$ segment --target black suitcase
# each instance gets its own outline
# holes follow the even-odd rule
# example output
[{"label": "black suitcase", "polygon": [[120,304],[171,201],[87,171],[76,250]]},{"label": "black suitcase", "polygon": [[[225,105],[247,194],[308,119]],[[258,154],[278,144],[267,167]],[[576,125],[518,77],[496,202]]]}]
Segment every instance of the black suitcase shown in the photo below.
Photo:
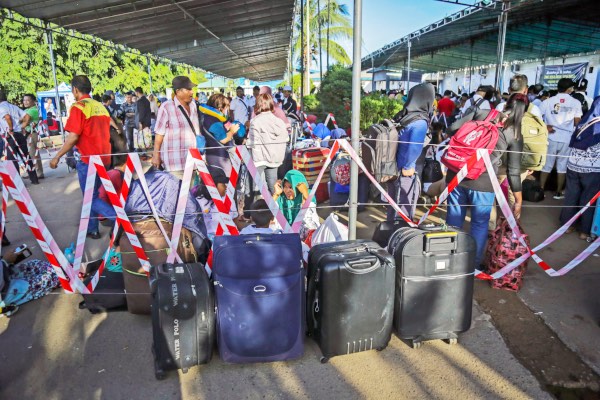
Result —
[{"label": "black suitcase", "polygon": [[157,379],[163,379],[166,375],[166,371],[180,369],[185,373],[190,367],[208,363],[212,356],[215,334],[215,324],[213,287],[203,266],[197,262],[188,264],[163,264],[151,268],[150,277],[150,284],[152,295],[152,309],[153,351],[155,363],[155,375]]},{"label": "black suitcase", "polygon": [[326,362],[330,357],[374,349],[381,350],[386,347],[391,337],[394,301],[394,290],[395,264],[390,254],[374,242],[365,240],[356,240],[317,245],[312,248],[309,254],[307,305],[307,322],[308,332],[318,343],[323,354],[320,362]]},{"label": "black suitcase", "polygon": [[[111,310],[118,311],[123,311],[127,309],[127,304],[125,292],[124,281],[122,272],[111,272],[105,267],[92,294],[83,294],[83,301],[79,303],[79,309],[87,309],[93,314],[104,312]],[[87,276],[84,280],[85,285],[89,284],[101,264],[102,260],[97,260],[88,264],[85,268],[87,272]]]},{"label": "black suitcase", "polygon": [[390,238],[394,232],[401,228],[405,227],[409,227],[408,223],[403,220],[397,220],[393,222],[384,221],[380,222],[376,227],[373,234],[372,240],[384,248],[387,248]]},{"label": "black suitcase", "polygon": [[451,345],[457,342],[457,333],[467,331],[471,324],[476,245],[474,239],[468,234],[456,230],[439,228],[428,230],[414,228],[401,228],[392,235],[388,247],[396,262],[396,287],[394,321],[394,330],[401,339],[411,340],[413,348],[420,348],[422,341],[438,339],[447,339]]}]

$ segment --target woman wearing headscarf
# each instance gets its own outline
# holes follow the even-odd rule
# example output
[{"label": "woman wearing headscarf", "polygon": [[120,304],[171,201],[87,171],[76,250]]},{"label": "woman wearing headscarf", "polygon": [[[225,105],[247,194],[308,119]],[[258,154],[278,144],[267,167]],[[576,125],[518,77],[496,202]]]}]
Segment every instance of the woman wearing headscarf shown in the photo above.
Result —
[{"label": "woman wearing headscarf", "polygon": [[[567,166],[564,207],[561,211],[560,220],[562,225],[573,217],[600,189],[600,96],[592,104],[589,111],[584,115],[573,135],[570,144],[570,154]],[[579,238],[584,240],[590,238],[595,210],[591,208],[584,212],[579,222]],[[572,225],[567,232],[572,232],[576,230],[576,226]],[[600,207],[600,202],[596,202],[596,207]]]},{"label": "woman wearing headscarf", "polygon": [[[275,185],[275,192],[273,196],[284,216],[290,225],[293,224],[304,202],[308,197],[309,193],[307,180],[301,172],[294,170],[290,170],[285,175],[283,181],[278,181]],[[304,217],[303,222],[300,232],[301,241],[305,239],[310,231],[316,229],[320,226],[320,220],[316,210],[316,204],[313,199]]]},{"label": "woman wearing headscarf", "polygon": [[[398,178],[392,182],[388,182],[388,192],[396,201],[405,215],[412,219],[414,215],[421,185],[415,169],[417,160],[422,152],[431,116],[433,112],[433,104],[435,96],[434,86],[429,83],[423,83],[413,87],[409,92],[406,102],[402,111],[396,115],[394,119],[400,126],[398,147],[396,157],[399,174]],[[389,205],[386,219],[392,223],[396,216],[395,210]]]}]

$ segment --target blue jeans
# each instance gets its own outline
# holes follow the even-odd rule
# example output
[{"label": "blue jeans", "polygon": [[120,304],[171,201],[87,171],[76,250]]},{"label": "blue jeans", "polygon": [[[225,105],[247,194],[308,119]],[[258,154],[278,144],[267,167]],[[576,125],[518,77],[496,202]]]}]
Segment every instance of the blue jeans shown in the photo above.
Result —
[{"label": "blue jeans", "polygon": [[476,247],[477,251],[475,259],[477,269],[481,265],[488,236],[488,224],[495,196],[493,192],[482,192],[458,186],[449,194],[447,201],[448,203],[446,224],[462,229],[465,219],[467,211],[467,206],[470,206],[471,214],[470,232],[476,242]]},{"label": "blue jeans", "polygon": [[[98,213],[105,217],[114,221],[116,218],[116,214],[112,205],[107,203],[98,197],[98,190],[101,184],[99,176],[96,177],[95,185],[93,193],[93,197],[89,222],[87,232],[97,232],[99,229]],[[82,191],[84,193],[88,170],[88,165],[79,160],[76,165],[76,169],[78,174],[79,182]]]}]

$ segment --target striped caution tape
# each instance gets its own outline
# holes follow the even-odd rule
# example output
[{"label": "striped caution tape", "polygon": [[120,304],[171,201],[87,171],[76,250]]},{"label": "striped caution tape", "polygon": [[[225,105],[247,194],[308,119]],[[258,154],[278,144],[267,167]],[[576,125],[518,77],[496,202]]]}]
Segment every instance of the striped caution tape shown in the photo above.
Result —
[{"label": "striped caution tape", "polygon": [[332,122],[336,130],[337,128],[338,130],[338,126],[333,113],[329,113],[326,118],[324,125],[327,126],[330,120]]},{"label": "striped caution tape", "polygon": [[0,178],[2,179],[3,191],[8,191],[15,202],[43,252],[52,266],[64,290],[69,293],[77,292],[82,293],[89,293],[89,291],[75,273],[61,250],[46,226],[38,212],[20,176],[13,163],[9,161],[4,161],[0,163]]},{"label": "striped caution tape", "polygon": [[[360,169],[365,173],[365,176],[367,176],[388,202],[392,208],[396,211],[399,216],[412,227],[418,226],[407,216],[403,213],[401,209],[397,204],[380,184],[369,172],[364,164],[361,159],[347,140],[341,139],[335,140],[350,156],[357,164]],[[331,153],[334,153],[333,148]]]},{"label": "striped caution tape", "polygon": [[[6,215],[8,199],[8,191],[6,188],[2,188],[2,202],[0,210],[0,218],[2,219],[0,222],[0,240],[2,239],[4,238],[4,235],[6,227]],[[2,245],[0,241],[0,255],[1,253],[1,249]]]}]

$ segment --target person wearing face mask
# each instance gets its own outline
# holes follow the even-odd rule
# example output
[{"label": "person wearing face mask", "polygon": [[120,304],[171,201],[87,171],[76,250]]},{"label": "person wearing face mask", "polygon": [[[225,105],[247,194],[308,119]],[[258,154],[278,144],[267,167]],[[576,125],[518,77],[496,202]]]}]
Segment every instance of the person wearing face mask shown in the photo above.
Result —
[{"label": "person wearing face mask", "polygon": [[228,178],[231,172],[232,167],[228,151],[231,148],[235,145],[234,137],[238,132],[240,128],[240,123],[232,123],[228,129],[225,125],[228,119],[230,103],[229,99],[220,93],[216,93],[209,98],[206,105],[199,105],[202,134],[206,140],[206,157],[208,164],[222,168]]},{"label": "person wearing face mask", "polygon": [[181,178],[189,149],[196,147],[196,135],[200,134],[200,129],[198,115],[198,109],[193,99],[193,89],[196,85],[186,76],[178,76],[173,78],[172,85],[174,96],[173,100],[167,100],[159,107],[155,128],[155,135],[154,152],[152,163],[157,169],[163,167],[166,171],[170,172]]}]

